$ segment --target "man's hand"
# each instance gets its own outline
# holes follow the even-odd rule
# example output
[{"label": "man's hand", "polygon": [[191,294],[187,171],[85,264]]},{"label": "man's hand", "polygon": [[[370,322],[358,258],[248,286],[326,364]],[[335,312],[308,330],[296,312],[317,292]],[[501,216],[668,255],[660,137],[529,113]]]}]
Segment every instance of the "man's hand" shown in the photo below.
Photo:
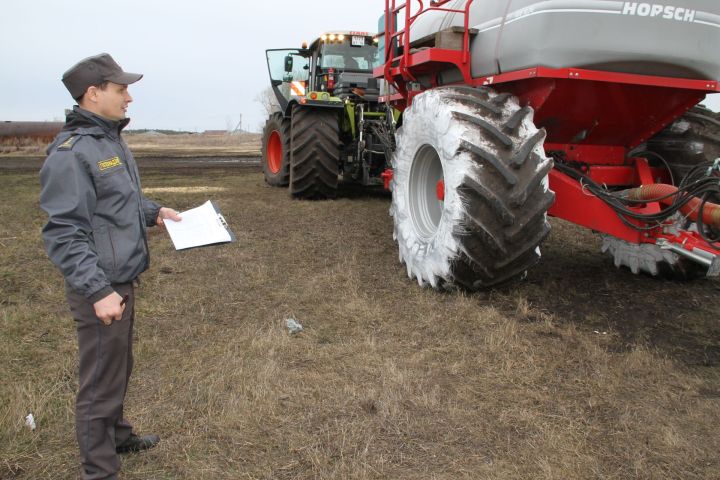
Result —
[{"label": "man's hand", "polygon": [[96,316],[108,327],[114,320],[118,321],[122,319],[122,315],[126,306],[122,303],[122,298],[118,293],[114,292],[93,304]]},{"label": "man's hand", "polygon": [[167,207],[162,207],[159,211],[156,220],[156,224],[159,226],[164,226],[164,219],[169,219],[175,221],[181,221],[181,218],[175,210]]}]

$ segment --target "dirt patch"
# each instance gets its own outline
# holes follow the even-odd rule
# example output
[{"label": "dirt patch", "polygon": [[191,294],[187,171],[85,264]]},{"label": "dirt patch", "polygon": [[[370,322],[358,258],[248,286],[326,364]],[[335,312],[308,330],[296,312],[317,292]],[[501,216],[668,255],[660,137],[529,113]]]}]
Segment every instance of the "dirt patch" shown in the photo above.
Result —
[{"label": "dirt patch", "polygon": [[152,187],[143,189],[143,194],[149,195],[159,193],[220,193],[226,191],[226,188],[222,187],[196,186],[178,186],[176,187]]}]

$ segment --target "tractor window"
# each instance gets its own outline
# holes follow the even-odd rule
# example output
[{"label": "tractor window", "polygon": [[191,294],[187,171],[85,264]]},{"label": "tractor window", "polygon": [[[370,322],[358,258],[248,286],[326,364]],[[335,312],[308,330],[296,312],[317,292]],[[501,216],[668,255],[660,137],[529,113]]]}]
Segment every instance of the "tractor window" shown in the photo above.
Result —
[{"label": "tractor window", "polygon": [[309,78],[309,58],[302,54],[296,49],[290,50],[267,50],[266,53],[271,80],[278,82],[305,81]]},{"label": "tractor window", "polygon": [[331,68],[353,71],[371,71],[382,64],[381,54],[378,48],[374,45],[352,46],[348,40],[343,42],[331,43],[327,43],[322,46],[319,58],[319,66],[324,69]]},{"label": "tractor window", "polygon": [[288,49],[282,50],[266,50],[266,54],[271,83],[272,88],[276,96],[282,110],[284,110],[293,96],[304,96],[307,83],[310,73],[309,64],[310,62],[308,50]]}]

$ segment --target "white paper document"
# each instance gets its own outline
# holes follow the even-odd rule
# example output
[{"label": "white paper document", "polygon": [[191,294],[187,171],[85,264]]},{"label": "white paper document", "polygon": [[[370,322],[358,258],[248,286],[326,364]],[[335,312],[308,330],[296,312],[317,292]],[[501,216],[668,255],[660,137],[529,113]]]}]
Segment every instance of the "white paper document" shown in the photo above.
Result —
[{"label": "white paper document", "polygon": [[230,242],[234,240],[233,236],[220,212],[210,200],[200,206],[180,213],[181,221],[177,222],[168,219],[164,220],[166,228],[177,251],[178,250],[207,245]]}]

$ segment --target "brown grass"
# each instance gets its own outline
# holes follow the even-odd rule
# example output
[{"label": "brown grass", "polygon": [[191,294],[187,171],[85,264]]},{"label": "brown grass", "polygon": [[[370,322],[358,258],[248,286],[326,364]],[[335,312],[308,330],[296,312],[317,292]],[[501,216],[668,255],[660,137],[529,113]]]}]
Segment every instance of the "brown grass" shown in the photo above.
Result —
[{"label": "brown grass", "polygon": [[[171,135],[142,133],[144,134],[129,133],[124,137],[137,157],[174,156],[190,157],[195,156],[260,156],[260,149],[261,135],[252,133],[217,135],[195,134],[175,134]],[[4,156],[21,157],[43,157],[50,139],[23,137],[1,137],[0,142],[0,158]]]},{"label": "brown grass", "polygon": [[160,135],[144,134],[132,134],[126,135],[126,139],[135,155],[140,157],[155,156],[206,156],[255,156],[260,155],[260,134],[242,133],[244,134],[211,135],[197,134]]},{"label": "brown grass", "polygon": [[[124,458],[123,479],[432,479],[719,478],[720,370],[717,282],[676,283],[635,276],[616,270],[598,251],[597,240],[588,232],[556,220],[541,263],[524,282],[473,295],[459,293],[441,294],[416,286],[397,262],[386,195],[351,192],[331,202],[293,202],[283,191],[267,187],[258,171],[214,170],[190,176],[146,172],[144,184],[160,202],[186,210],[211,198],[218,202],[239,240],[229,245],[175,252],[163,231],[151,233],[152,267],[144,276],[137,307],[136,366],[125,409],[139,431],[160,433],[163,441],[154,451]],[[77,451],[74,443],[73,404],[77,379],[74,328],[63,298],[61,278],[45,258],[38,232],[45,220],[38,208],[35,174],[3,174],[0,195],[0,291],[0,378],[0,478],[69,479],[77,475]],[[291,336],[283,324],[291,316],[304,325],[304,331]],[[28,411],[36,415],[38,427],[33,433],[22,424]]]},{"label": "brown grass", "polygon": [[45,154],[45,149],[52,138],[25,137],[11,136],[6,136],[4,137],[0,137],[0,156],[8,155],[17,156],[41,156]]}]

